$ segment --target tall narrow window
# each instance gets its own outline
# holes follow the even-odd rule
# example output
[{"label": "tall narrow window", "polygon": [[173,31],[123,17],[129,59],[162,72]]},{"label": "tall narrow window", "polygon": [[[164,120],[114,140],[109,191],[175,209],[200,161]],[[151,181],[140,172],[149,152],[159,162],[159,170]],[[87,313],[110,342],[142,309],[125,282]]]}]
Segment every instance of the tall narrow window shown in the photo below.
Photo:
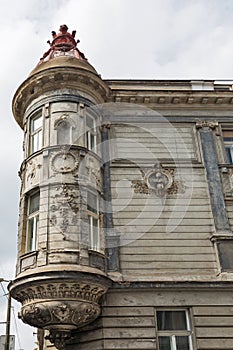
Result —
[{"label": "tall narrow window", "polygon": [[29,153],[31,154],[41,149],[42,145],[42,116],[40,115],[38,116],[32,117],[30,121],[30,140]]},{"label": "tall narrow window", "polygon": [[94,118],[89,115],[87,115],[86,118],[86,147],[90,150],[94,152],[96,152],[96,144],[97,140],[96,135],[96,123]]},{"label": "tall narrow window", "polygon": [[57,127],[57,143],[61,145],[62,144],[71,144],[72,142],[72,127],[68,121],[64,120],[59,123]]},{"label": "tall narrow window", "polygon": [[223,132],[223,136],[225,148],[226,154],[226,159],[228,164],[233,164],[233,130],[226,130],[224,131]]},{"label": "tall narrow window", "polygon": [[39,204],[40,200],[39,191],[37,191],[29,196],[28,198],[27,207],[27,216],[26,237],[26,251],[28,252],[33,251],[37,249],[37,237],[38,231],[39,211]]},{"label": "tall narrow window", "polygon": [[87,212],[88,216],[89,234],[89,248],[93,250],[98,251],[100,250],[100,237],[99,216],[99,202],[98,195],[92,192],[88,191],[87,194]]},{"label": "tall narrow window", "polygon": [[187,310],[157,310],[156,314],[157,320],[157,329],[159,350],[192,350],[192,344],[190,324],[188,312]]}]

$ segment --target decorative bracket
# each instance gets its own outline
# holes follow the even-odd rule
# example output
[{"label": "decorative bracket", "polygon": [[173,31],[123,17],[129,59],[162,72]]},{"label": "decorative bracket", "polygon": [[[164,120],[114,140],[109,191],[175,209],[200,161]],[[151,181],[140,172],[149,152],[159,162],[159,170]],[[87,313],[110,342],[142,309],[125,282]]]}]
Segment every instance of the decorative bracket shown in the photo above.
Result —
[{"label": "decorative bracket", "polygon": [[212,130],[216,129],[219,125],[217,121],[206,121],[200,120],[196,122],[196,128],[199,129],[203,128],[204,129],[212,129]]}]

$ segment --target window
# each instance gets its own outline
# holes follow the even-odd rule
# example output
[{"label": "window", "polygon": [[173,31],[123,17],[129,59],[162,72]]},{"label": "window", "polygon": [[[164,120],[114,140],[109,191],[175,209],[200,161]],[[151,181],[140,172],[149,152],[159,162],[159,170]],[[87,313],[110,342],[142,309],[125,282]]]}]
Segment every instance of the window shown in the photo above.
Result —
[{"label": "window", "polygon": [[188,311],[186,310],[157,310],[156,314],[157,320],[158,346],[159,344],[158,350],[192,350],[192,345],[191,332]]},{"label": "window", "polygon": [[57,127],[57,143],[61,145],[62,144],[71,144],[72,142],[72,127],[69,122],[64,120],[59,123]]},{"label": "window", "polygon": [[86,118],[86,147],[90,150],[94,152],[96,152],[96,123],[94,118],[89,115],[87,115]]},{"label": "window", "polygon": [[225,148],[226,154],[226,159],[228,164],[233,164],[233,130],[225,130],[227,131],[223,131],[223,136]]},{"label": "window", "polygon": [[100,250],[100,237],[99,216],[99,202],[98,195],[92,192],[88,191],[87,194],[87,212],[88,216],[89,234],[89,248],[93,250],[98,251]]},{"label": "window", "polygon": [[29,153],[31,154],[41,149],[42,145],[42,117],[40,114],[39,116],[33,117],[31,118],[30,123],[30,146]]},{"label": "window", "polygon": [[38,231],[39,211],[39,204],[40,200],[39,191],[32,193],[28,198],[27,207],[27,214],[26,235],[26,252],[28,252],[33,251],[37,249],[37,235]]}]

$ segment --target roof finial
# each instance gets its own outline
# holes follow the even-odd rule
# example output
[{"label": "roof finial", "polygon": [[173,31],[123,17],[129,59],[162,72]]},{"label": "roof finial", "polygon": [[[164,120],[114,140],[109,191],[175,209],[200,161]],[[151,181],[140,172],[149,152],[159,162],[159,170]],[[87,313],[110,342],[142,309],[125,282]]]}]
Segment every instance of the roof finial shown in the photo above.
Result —
[{"label": "roof finial", "polygon": [[53,39],[51,43],[48,39],[47,43],[49,43],[50,47],[50,49],[46,52],[44,54],[39,63],[41,63],[45,61],[47,61],[58,56],[62,56],[64,55],[68,56],[72,56],[78,59],[85,60],[87,60],[84,54],[77,48],[77,44],[81,41],[79,40],[75,41],[76,30],[73,30],[71,35],[68,31],[68,28],[66,24],[62,24],[64,25],[60,25],[59,32],[52,31],[52,35]]}]

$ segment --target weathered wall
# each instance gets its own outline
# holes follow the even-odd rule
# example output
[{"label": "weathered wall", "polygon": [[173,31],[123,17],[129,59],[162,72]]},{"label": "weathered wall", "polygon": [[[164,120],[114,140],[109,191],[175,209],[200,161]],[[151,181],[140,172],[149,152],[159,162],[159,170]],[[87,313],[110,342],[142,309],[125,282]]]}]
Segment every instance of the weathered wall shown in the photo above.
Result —
[{"label": "weathered wall", "polygon": [[[112,149],[115,159],[111,168],[112,198],[114,225],[121,238],[120,243],[120,268],[124,280],[170,280],[214,279],[218,269],[214,246],[210,239],[214,231],[213,221],[205,170],[201,161],[200,144],[193,124],[160,125],[156,130],[156,125],[144,124],[144,126],[112,125],[111,134],[116,140]],[[173,184],[167,191],[164,197],[160,198],[154,193],[148,193],[148,187],[144,178],[146,173],[152,169],[155,163],[160,163],[162,168],[172,175]]]},{"label": "weathered wall", "polygon": [[232,325],[233,315],[233,305],[232,290],[227,291],[223,289],[210,290],[209,288],[201,290],[197,286],[193,289],[187,285],[182,288],[176,288],[170,286],[170,291],[164,284],[163,289],[150,287],[150,289],[132,290],[134,289],[112,289],[107,295],[99,325],[96,330],[92,330],[80,333],[77,337],[77,344],[72,346],[67,346],[68,350],[85,349],[105,349],[129,349],[134,350],[157,349],[157,338],[155,313],[157,309],[172,309],[183,308],[188,309],[193,333],[193,349],[203,350],[212,349],[218,350],[227,349],[232,349],[233,337],[233,329]]}]

